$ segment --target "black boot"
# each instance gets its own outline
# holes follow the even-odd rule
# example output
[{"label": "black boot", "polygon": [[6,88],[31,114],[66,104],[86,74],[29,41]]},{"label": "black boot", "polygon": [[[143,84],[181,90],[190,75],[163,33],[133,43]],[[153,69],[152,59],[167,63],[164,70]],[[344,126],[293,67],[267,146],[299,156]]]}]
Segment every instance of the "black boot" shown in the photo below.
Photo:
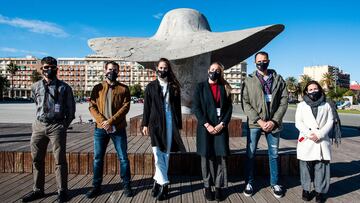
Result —
[{"label": "black boot", "polygon": [[43,191],[32,191],[32,192],[26,195],[22,198],[22,202],[30,202],[44,197],[45,195]]},{"label": "black boot", "polygon": [[151,193],[152,197],[157,197],[157,196],[159,192],[160,185],[155,181],[154,182]]},{"label": "black boot", "polygon": [[214,194],[211,190],[211,187],[205,187],[205,198],[209,201],[213,201],[214,199]]},{"label": "black boot", "polygon": [[223,199],[222,189],[220,188],[215,188],[215,200],[220,201],[224,200]]},{"label": "black boot", "polygon": [[86,197],[90,199],[96,197],[101,194],[102,190],[101,191],[101,187],[95,187],[91,188],[86,194]]},{"label": "black boot", "polygon": [[324,194],[320,193],[317,193],[316,191],[315,195],[316,193],[315,198],[316,202],[319,203],[324,203],[325,201]]},{"label": "black boot", "polygon": [[156,197],[157,200],[160,201],[164,200],[168,198],[168,184],[164,184],[166,185],[162,185],[160,186],[158,195]]},{"label": "black boot", "polygon": [[68,200],[67,191],[61,191],[58,193],[57,200],[59,203],[67,202]]},{"label": "black boot", "polygon": [[305,201],[310,201],[311,199],[311,193],[309,191],[303,190],[302,193],[302,199]]}]

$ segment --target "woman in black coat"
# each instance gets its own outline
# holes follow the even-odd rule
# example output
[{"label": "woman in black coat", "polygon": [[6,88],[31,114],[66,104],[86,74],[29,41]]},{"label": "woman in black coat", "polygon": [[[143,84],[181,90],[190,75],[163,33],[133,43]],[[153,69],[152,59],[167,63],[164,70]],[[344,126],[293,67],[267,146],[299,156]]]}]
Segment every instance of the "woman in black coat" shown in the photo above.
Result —
[{"label": "woman in black coat", "polygon": [[180,85],[171,68],[170,61],[162,57],[158,62],[156,66],[158,78],[148,84],[145,90],[144,105],[142,125],[143,127],[142,133],[146,135],[150,135],[155,162],[155,168],[154,183],[152,191],[152,196],[159,200],[167,199],[169,181],[168,176],[169,158],[170,152],[185,151],[185,148],[181,139],[179,131],[182,127],[181,105],[180,92]]},{"label": "woman in black coat", "polygon": [[232,109],[232,105],[230,96],[231,86],[223,79],[224,72],[224,68],[219,61],[211,64],[208,71],[209,79],[198,84],[195,90],[193,102],[193,112],[197,118],[198,122],[197,131],[197,152],[201,157],[202,174],[205,188],[205,196],[207,200],[214,200],[214,195],[210,187],[215,183],[215,199],[219,201],[223,200],[222,193],[222,188],[227,186],[227,171],[226,156],[228,156],[230,152],[229,147],[228,125],[231,119]]}]

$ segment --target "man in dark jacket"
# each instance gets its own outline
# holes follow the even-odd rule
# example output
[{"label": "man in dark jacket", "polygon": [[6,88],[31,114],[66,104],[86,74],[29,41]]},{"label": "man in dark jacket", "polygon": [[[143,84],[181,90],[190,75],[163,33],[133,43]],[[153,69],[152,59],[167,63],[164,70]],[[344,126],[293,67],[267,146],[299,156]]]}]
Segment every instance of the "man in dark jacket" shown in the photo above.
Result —
[{"label": "man in dark jacket", "polygon": [[267,52],[258,52],[255,56],[255,61],[257,69],[255,72],[245,79],[244,88],[242,94],[242,103],[244,112],[247,116],[248,120],[248,125],[250,129],[247,139],[247,153],[248,161],[247,166],[246,181],[247,183],[244,192],[245,196],[252,196],[253,192],[254,174],[254,162],[258,141],[262,133],[265,134],[268,145],[268,149],[270,172],[270,182],[273,193],[275,197],[279,198],[283,196],[283,191],[280,185],[278,185],[278,176],[279,172],[278,167],[278,152],[280,133],[282,129],[282,120],[288,105],[288,93],[286,88],[286,84],[282,77],[273,70],[267,69],[270,61]]}]

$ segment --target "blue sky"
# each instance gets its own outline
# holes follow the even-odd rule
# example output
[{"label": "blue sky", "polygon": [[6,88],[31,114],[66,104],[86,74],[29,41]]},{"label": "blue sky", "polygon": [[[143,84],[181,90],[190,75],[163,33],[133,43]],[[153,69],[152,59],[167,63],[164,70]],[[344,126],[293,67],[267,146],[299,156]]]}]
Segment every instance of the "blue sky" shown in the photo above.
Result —
[{"label": "blue sky", "polygon": [[[155,33],[160,23],[162,16],[168,11],[175,8],[192,8],[198,10],[206,16],[210,24],[212,31],[219,32],[244,29],[264,25],[281,23],[285,25],[285,30],[262,50],[270,52],[271,66],[285,77],[292,76],[298,77],[302,72],[304,66],[327,64],[337,66],[351,74],[351,79],[360,82],[359,66],[360,26],[360,3],[355,0],[301,0],[273,1],[209,0],[140,0],[125,1],[115,0],[89,1],[64,0],[60,1],[42,0],[25,1],[21,0],[1,0],[0,13],[0,57],[19,57],[31,54],[40,57],[47,55],[58,57],[83,57],[94,52],[87,47],[87,39],[96,37],[113,36],[150,37]],[[249,72],[254,71],[253,58],[247,59]]]}]

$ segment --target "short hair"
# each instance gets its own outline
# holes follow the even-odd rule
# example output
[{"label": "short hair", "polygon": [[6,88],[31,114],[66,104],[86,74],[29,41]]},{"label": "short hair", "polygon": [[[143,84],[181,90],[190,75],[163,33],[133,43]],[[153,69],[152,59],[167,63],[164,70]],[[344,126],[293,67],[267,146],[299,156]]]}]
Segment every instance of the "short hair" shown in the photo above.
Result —
[{"label": "short hair", "polygon": [[321,85],[316,81],[312,80],[308,82],[305,86],[303,90],[303,95],[306,95],[307,90],[308,86],[312,85],[313,84],[317,85],[320,92],[323,93],[324,93],[322,88]]},{"label": "short hair", "polygon": [[261,51],[256,53],[254,58],[256,62],[256,59],[257,55],[263,55],[267,57],[269,60],[269,56],[268,53],[264,51]]},{"label": "short hair", "polygon": [[41,63],[42,65],[46,64],[50,65],[57,66],[57,60],[54,58],[50,56],[45,56],[47,57],[42,58]]},{"label": "short hair", "polygon": [[119,64],[114,61],[107,61],[105,64],[104,68],[107,69],[107,67],[110,63],[111,64],[117,68],[118,70],[119,68]]}]

